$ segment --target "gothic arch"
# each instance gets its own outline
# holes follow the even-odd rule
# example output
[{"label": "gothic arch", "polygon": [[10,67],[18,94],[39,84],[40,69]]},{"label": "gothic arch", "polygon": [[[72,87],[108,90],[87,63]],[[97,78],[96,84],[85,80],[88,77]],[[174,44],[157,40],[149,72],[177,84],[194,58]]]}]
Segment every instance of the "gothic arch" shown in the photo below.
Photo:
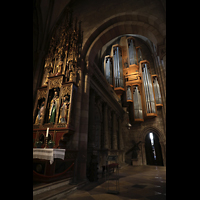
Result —
[{"label": "gothic arch", "polygon": [[141,133],[139,138],[142,143],[142,164],[145,165],[146,165],[146,161],[145,144],[145,138],[148,133],[152,132],[158,136],[160,145],[161,145],[161,148],[163,161],[164,167],[166,164],[166,138],[163,132],[158,129],[158,128],[151,126],[149,127],[144,128],[142,132]]},{"label": "gothic arch", "polygon": [[150,132],[151,132],[155,133],[158,137],[160,142],[165,142],[166,141],[166,137],[165,137],[164,133],[157,128],[152,126],[144,128],[140,136],[140,141],[144,142],[145,140],[146,135]]},{"label": "gothic arch", "polygon": [[136,34],[141,35],[146,37],[150,40],[156,45],[160,45],[164,43],[165,33],[165,25],[154,18],[147,16],[139,14],[127,12],[123,13],[121,13],[113,16],[103,21],[103,23],[98,26],[93,28],[92,33],[88,38],[87,41],[83,41],[83,50],[82,55],[88,57],[91,63],[92,61],[93,63],[94,58],[99,50],[100,49],[108,42],[114,38],[121,35],[126,34]]}]

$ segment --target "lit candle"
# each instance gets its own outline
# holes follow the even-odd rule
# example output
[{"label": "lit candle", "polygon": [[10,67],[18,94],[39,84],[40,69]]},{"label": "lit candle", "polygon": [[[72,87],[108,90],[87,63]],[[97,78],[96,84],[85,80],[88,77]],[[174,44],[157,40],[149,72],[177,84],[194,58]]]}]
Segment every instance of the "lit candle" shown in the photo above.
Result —
[{"label": "lit candle", "polygon": [[49,128],[48,126],[46,133],[46,137],[48,137],[49,129]]}]

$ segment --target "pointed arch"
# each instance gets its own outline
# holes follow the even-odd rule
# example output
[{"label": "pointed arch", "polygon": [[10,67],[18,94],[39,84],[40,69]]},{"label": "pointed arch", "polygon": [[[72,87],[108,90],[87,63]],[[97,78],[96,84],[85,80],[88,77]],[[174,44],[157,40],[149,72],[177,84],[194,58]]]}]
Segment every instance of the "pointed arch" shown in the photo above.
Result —
[{"label": "pointed arch", "polygon": [[127,12],[123,13],[120,13],[116,15],[109,17],[96,27],[94,27],[91,31],[91,33],[88,38],[84,41],[83,42],[83,50],[82,54],[84,57],[87,56],[90,58],[90,62],[93,61],[95,56],[100,48],[109,41],[116,37],[120,35],[127,34],[136,34],[147,37],[150,40],[156,45],[160,45],[163,44],[165,36],[165,25],[157,20],[153,19],[152,20],[150,16],[147,16],[132,12]]},{"label": "pointed arch", "polygon": [[158,137],[160,142],[166,142],[166,138],[163,132],[157,128],[153,126],[148,126],[150,127],[145,127],[141,133],[140,137],[140,141],[143,141],[144,143],[146,135],[150,132],[151,132],[155,133]]}]

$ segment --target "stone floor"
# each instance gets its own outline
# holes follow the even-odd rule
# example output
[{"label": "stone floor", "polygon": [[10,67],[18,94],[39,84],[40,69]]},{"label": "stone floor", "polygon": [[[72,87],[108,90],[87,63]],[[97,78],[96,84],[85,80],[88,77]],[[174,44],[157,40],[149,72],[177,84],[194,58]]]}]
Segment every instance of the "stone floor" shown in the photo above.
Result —
[{"label": "stone floor", "polygon": [[[166,200],[166,167],[162,166],[126,166],[119,171],[119,190],[120,188],[119,194],[107,194],[107,183],[104,178],[100,178],[97,182],[90,183],[78,190],[74,191],[70,193],[66,196],[59,199],[60,200],[118,200],[122,200],[120,199],[127,200]],[[116,184],[116,180],[112,185]],[[112,182],[110,182],[110,187],[112,184]],[[115,189],[117,188],[112,188]]]}]

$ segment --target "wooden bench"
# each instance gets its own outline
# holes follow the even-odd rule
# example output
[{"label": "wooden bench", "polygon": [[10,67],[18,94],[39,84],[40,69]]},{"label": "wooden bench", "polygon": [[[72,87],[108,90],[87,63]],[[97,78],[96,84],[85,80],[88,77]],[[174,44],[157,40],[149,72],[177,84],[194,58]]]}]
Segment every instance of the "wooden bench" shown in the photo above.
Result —
[{"label": "wooden bench", "polygon": [[105,170],[108,172],[113,172],[114,174],[114,170],[116,167],[117,169],[119,164],[117,163],[110,163],[112,164],[102,166],[102,177],[103,175]]}]

